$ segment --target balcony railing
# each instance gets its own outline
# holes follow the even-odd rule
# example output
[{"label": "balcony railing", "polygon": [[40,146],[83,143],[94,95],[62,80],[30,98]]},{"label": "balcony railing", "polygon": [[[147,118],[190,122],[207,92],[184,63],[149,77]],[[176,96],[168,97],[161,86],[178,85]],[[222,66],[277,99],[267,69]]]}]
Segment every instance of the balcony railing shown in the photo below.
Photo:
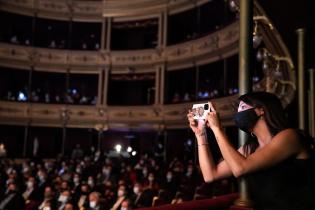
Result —
[{"label": "balcony railing", "polygon": [[62,67],[66,68],[69,66],[79,66],[85,68],[90,68],[94,69],[97,65],[101,67],[112,65],[111,66],[115,67],[146,66],[151,66],[160,64],[166,62],[171,65],[180,62],[182,64],[200,59],[212,60],[218,60],[220,56],[227,54],[229,55],[237,53],[237,44],[239,36],[239,31],[238,22],[235,22],[220,30],[199,39],[167,47],[163,49],[136,50],[132,51],[113,51],[109,52],[99,51],[76,51],[41,48],[28,47],[4,43],[0,43],[0,57],[2,64],[16,67],[28,65],[31,63],[34,65],[40,66],[44,69],[49,67],[50,70],[54,65],[56,69]]},{"label": "balcony railing", "polygon": [[[126,127],[147,128],[157,128],[162,125],[171,128],[180,128],[187,127],[187,120],[186,116],[188,111],[192,106],[192,103],[177,104],[171,105],[139,106],[126,106],[122,107],[116,106],[86,106],[46,104],[10,102],[0,101],[0,124],[5,124],[26,125],[26,124],[46,126],[55,126],[60,127],[65,124],[69,127],[84,127],[89,128],[94,127],[99,124],[112,128]],[[228,125],[232,124],[232,117],[235,111],[235,107],[237,106],[237,95],[227,97],[213,100],[222,119],[224,124]]]},{"label": "balcony railing", "polygon": [[167,8],[168,12],[173,13],[187,10],[192,8],[196,5],[201,5],[207,2],[209,0],[198,0],[194,1],[188,0],[175,1],[161,0],[145,1],[147,0],[135,0],[131,1],[127,0],[85,1],[78,1],[52,0],[0,0],[0,8],[3,10],[21,14],[33,16],[36,11],[38,16],[47,18],[56,19],[68,20],[71,13],[74,20],[97,21],[101,22],[104,16],[107,17],[124,17],[128,16],[132,18],[136,16],[145,16],[149,17],[153,15],[157,16]]}]

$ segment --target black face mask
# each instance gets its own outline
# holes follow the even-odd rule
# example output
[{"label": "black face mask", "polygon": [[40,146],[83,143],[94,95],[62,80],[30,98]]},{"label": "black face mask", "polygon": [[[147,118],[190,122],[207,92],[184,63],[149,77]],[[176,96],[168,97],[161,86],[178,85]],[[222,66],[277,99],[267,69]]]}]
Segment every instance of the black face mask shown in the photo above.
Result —
[{"label": "black face mask", "polygon": [[250,133],[250,131],[255,125],[259,118],[256,113],[254,109],[255,108],[250,108],[252,109],[244,110],[246,111],[237,112],[234,118],[236,125],[239,129],[247,133]]}]

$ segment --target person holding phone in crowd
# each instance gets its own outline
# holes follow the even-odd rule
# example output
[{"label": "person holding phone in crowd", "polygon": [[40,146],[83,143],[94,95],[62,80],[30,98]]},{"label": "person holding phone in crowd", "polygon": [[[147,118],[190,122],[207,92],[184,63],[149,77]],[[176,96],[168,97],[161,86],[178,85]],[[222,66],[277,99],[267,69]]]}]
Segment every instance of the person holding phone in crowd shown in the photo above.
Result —
[{"label": "person holding phone in crowd", "polygon": [[[201,170],[205,181],[210,182],[231,176],[239,177],[243,177],[247,180],[249,189],[250,196],[254,203],[254,210],[306,210],[315,209],[315,164],[313,150],[310,139],[305,138],[298,130],[288,127],[285,113],[280,100],[273,94],[265,92],[252,92],[239,97],[239,103],[238,110],[235,116],[235,123],[237,127],[252,136],[245,144],[238,149],[235,149],[230,142],[222,127],[219,116],[213,103],[209,102],[211,110],[207,115],[205,120],[195,120],[191,111],[187,115],[190,127],[195,134],[197,140],[199,161]],[[208,141],[205,127],[207,126],[212,130],[221,152],[223,160],[218,163],[214,162],[211,152],[208,146]]]}]

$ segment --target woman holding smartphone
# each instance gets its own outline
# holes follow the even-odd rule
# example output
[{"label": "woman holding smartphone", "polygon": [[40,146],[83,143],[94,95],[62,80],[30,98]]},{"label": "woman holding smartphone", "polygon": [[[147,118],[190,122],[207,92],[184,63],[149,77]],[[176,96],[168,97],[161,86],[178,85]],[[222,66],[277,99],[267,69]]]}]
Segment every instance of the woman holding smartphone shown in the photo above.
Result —
[{"label": "woman holding smartphone", "polygon": [[[315,164],[311,144],[295,129],[288,128],[285,114],[280,101],[275,95],[265,92],[254,92],[240,96],[240,101],[238,111],[235,116],[235,122],[237,127],[255,137],[237,150],[231,144],[221,125],[219,117],[213,104],[209,101],[209,105],[212,111],[208,114],[205,121],[201,120],[197,121],[193,119],[193,115],[190,111],[187,116],[192,130],[196,136],[198,147],[198,153],[201,171],[206,182],[210,182],[231,176],[239,177],[243,176],[248,181],[250,197],[254,202],[254,210],[271,210],[275,209],[296,210],[304,210],[315,209]],[[208,126],[213,132],[224,160],[216,164],[213,159],[208,144],[205,126]]]}]

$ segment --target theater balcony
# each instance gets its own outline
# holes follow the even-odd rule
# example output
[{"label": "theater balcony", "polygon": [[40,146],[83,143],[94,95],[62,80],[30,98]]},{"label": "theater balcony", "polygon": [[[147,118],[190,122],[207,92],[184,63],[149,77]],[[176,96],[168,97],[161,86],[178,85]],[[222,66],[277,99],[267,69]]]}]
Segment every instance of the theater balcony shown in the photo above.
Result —
[{"label": "theater balcony", "polygon": [[[138,148],[137,158],[149,151],[154,153],[158,145],[163,144],[163,150],[159,157],[167,163],[178,156],[185,156],[196,161],[193,137],[188,125],[186,114],[193,104],[213,101],[229,136],[237,136],[237,132],[233,119],[238,104],[239,88],[239,13],[231,8],[230,1],[222,0],[151,0],[64,1],[60,0],[0,0],[0,133],[4,134],[0,142],[6,144],[10,158],[32,158],[32,148],[30,144],[35,138],[42,149],[39,156],[43,158],[56,158],[58,154],[69,155],[77,143],[86,148],[95,147],[99,152],[114,148],[120,141],[123,148]],[[250,75],[252,90],[276,93],[285,107],[293,101],[296,89],[296,79],[291,56],[275,25],[258,2],[254,0],[254,50]],[[215,209],[243,209],[231,206],[239,194],[231,194],[215,198],[218,194],[212,193],[212,199],[158,207],[152,209],[208,209],[208,205]],[[209,198],[204,195],[198,198]],[[236,146],[237,141],[231,143]]]}]

